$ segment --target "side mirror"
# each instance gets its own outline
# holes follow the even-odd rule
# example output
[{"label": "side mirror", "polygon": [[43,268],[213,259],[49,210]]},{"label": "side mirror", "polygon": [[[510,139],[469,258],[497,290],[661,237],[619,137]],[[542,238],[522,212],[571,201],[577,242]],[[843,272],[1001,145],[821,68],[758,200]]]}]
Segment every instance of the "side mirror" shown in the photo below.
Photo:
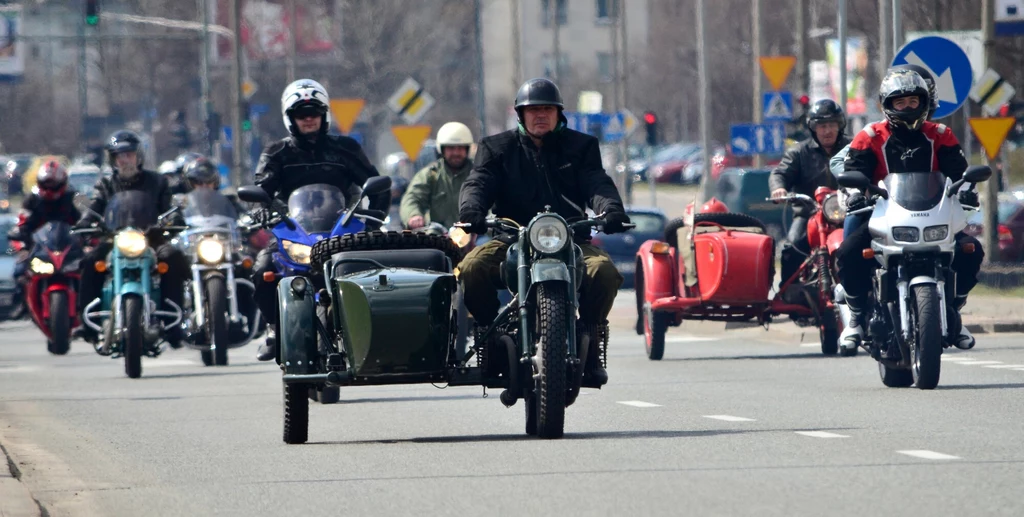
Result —
[{"label": "side mirror", "polygon": [[364,184],[362,188],[362,196],[374,196],[382,194],[391,190],[392,184],[392,179],[388,176],[375,176],[368,179]]},{"label": "side mirror", "polygon": [[837,182],[841,187],[854,189],[865,190],[870,184],[869,178],[859,171],[843,171],[837,175]]},{"label": "side mirror", "polygon": [[261,187],[250,185],[238,187],[237,196],[242,201],[252,203],[257,203],[265,206],[271,204],[271,198]]},{"label": "side mirror", "polygon": [[963,179],[970,183],[979,183],[988,180],[992,175],[991,167],[987,165],[979,165],[968,167],[964,174]]}]

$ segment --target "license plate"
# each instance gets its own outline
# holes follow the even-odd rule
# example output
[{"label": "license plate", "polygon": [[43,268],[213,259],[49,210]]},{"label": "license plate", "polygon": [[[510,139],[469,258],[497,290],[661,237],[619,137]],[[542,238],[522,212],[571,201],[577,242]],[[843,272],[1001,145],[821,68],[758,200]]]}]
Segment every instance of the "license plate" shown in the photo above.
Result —
[{"label": "license plate", "polygon": [[619,262],[615,264],[620,273],[633,273],[635,270],[635,263],[631,262]]}]

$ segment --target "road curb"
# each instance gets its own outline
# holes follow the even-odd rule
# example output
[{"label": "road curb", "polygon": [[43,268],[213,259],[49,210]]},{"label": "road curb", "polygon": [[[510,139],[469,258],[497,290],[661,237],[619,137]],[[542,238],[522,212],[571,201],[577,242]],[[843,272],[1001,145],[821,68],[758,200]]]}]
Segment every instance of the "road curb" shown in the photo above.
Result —
[{"label": "road curb", "polygon": [[16,464],[7,453],[6,449],[0,443],[0,455],[4,465],[0,466],[0,516],[7,517],[41,517],[40,507],[27,488],[20,480],[20,472]]}]

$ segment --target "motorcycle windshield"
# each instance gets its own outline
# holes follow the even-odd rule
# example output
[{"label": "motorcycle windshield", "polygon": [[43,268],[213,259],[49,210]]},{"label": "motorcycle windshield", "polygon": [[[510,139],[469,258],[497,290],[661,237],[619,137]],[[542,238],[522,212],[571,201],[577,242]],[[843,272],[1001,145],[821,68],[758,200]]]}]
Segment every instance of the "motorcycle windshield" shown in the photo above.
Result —
[{"label": "motorcycle windshield", "polygon": [[71,246],[74,241],[71,233],[71,226],[65,222],[56,221],[45,224],[34,232],[32,239],[36,246],[44,247],[54,251],[62,251]]},{"label": "motorcycle windshield", "polygon": [[228,198],[218,191],[207,189],[198,189],[189,193],[186,199],[182,214],[188,226],[206,226],[210,225],[225,226],[233,226],[238,217],[237,211]]},{"label": "motorcycle windshield", "polygon": [[940,203],[944,194],[946,177],[938,172],[917,172],[913,173],[902,173],[888,174],[883,181],[891,201],[910,211],[926,211],[932,209]]},{"label": "motorcycle windshield", "polygon": [[345,197],[341,190],[335,186],[324,184],[313,184],[296,189],[289,197],[288,204],[289,216],[308,233],[329,233],[346,207]]},{"label": "motorcycle windshield", "polygon": [[156,224],[159,214],[154,197],[144,191],[136,190],[116,192],[108,202],[104,216],[104,224],[110,231],[116,231],[127,227],[131,227],[145,230]]}]

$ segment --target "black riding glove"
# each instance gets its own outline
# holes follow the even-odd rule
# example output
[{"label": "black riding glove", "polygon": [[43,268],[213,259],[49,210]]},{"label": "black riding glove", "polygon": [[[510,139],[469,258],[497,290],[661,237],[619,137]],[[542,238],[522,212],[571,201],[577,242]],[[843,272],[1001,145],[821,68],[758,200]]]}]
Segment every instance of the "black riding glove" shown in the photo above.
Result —
[{"label": "black riding glove", "polygon": [[474,211],[462,211],[459,216],[459,222],[470,224],[470,227],[464,229],[468,232],[474,234],[485,234],[487,231],[486,214]]},{"label": "black riding glove", "polygon": [[623,212],[613,211],[615,212],[610,212],[605,215],[605,222],[603,228],[604,233],[609,234],[622,233],[628,230],[623,226],[631,222],[627,214]]},{"label": "black riding glove", "polygon": [[969,190],[959,192],[959,200],[961,205],[976,208],[980,206],[979,198],[977,192]]},{"label": "black riding glove", "polygon": [[855,191],[848,197],[847,202],[847,211],[850,212],[865,208],[868,206],[868,200],[864,194],[859,191]]}]

